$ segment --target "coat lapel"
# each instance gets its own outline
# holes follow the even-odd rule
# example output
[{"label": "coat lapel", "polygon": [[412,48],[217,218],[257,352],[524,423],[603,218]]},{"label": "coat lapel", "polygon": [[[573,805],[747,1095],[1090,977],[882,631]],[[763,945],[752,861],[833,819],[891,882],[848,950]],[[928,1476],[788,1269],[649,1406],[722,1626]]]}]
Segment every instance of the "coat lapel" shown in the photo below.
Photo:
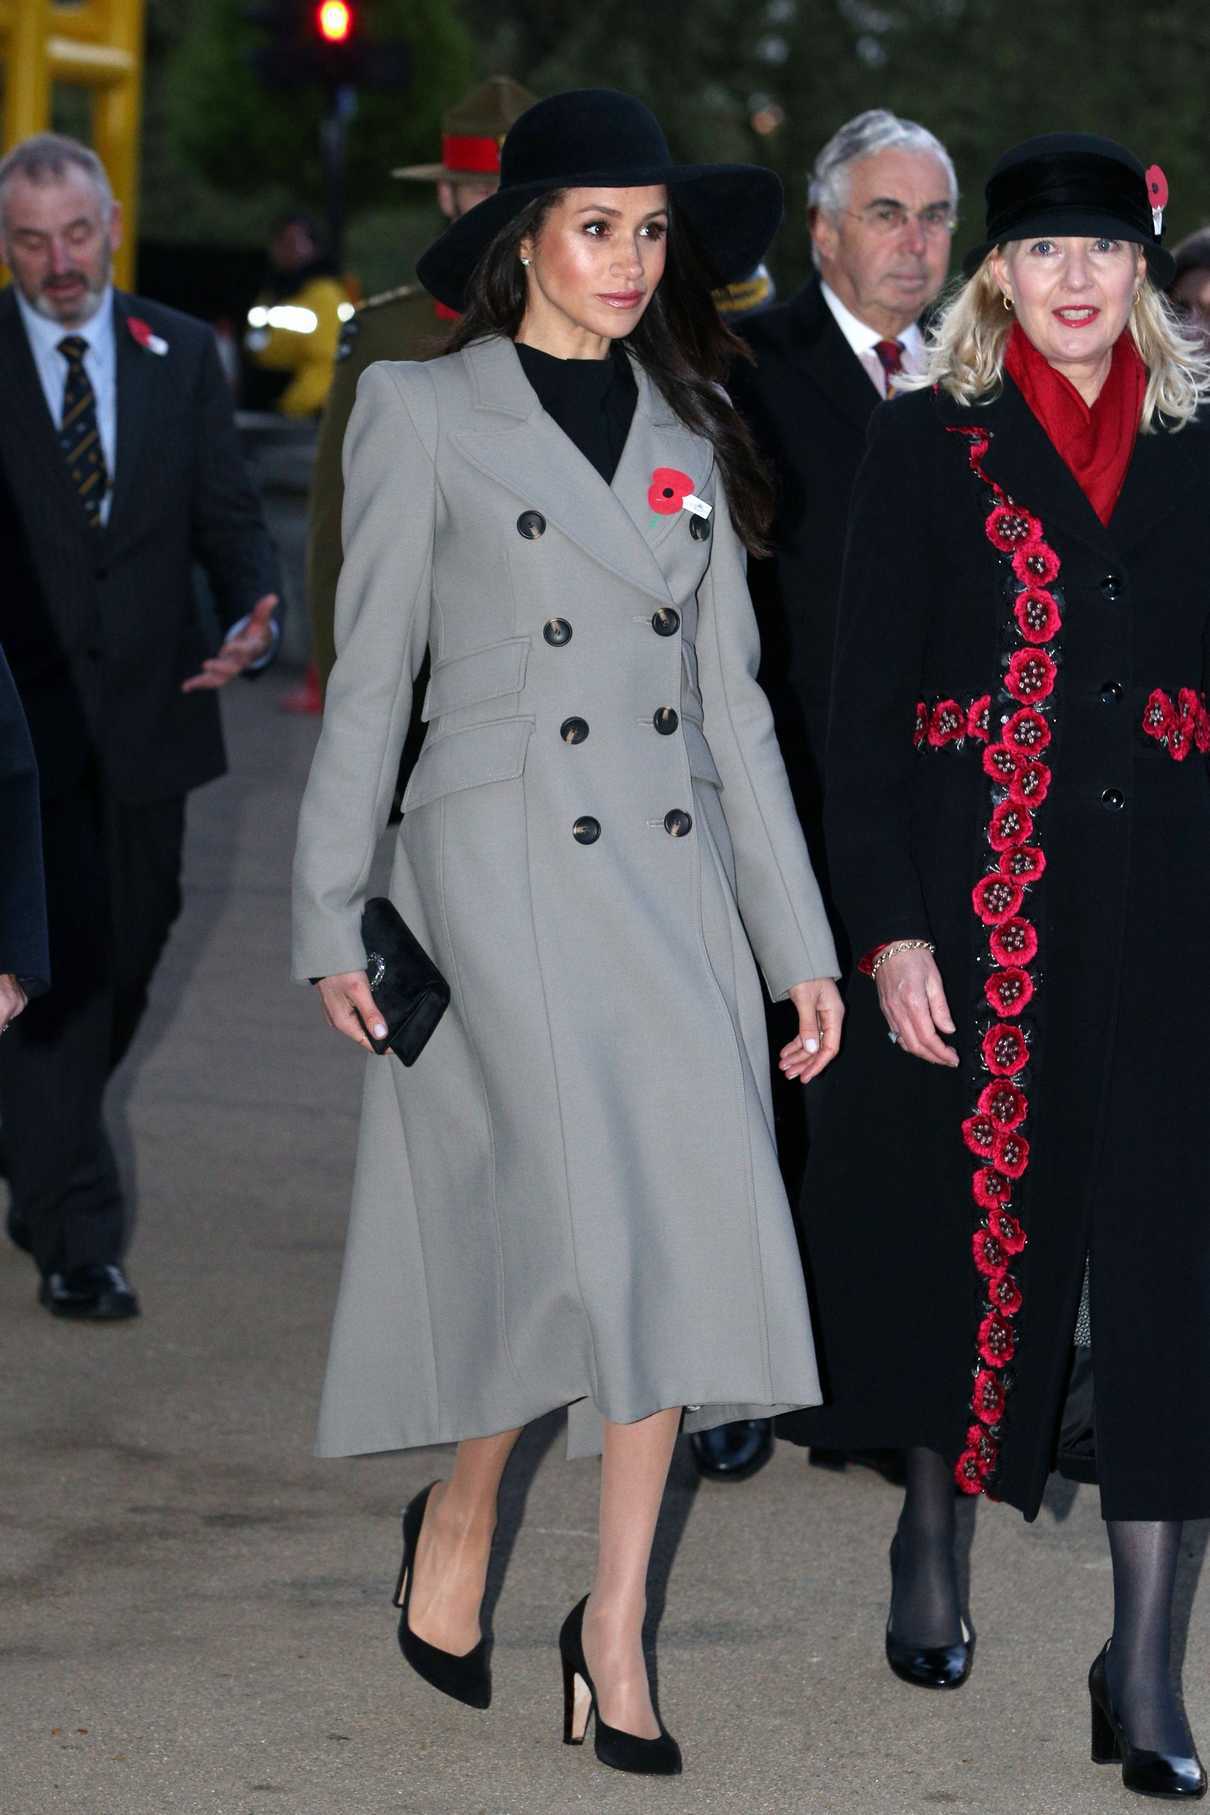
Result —
[{"label": "coat lapel", "polygon": [[160,357],[139,346],[129,329],[130,299],[115,291],[114,316],[116,392],[116,441],[114,490],[106,533],[112,540],[122,536],[140,492],[140,474],[144,463],[153,411],[153,391]]},{"label": "coat lapel", "polygon": [[[698,480],[702,443],[673,421],[657,419],[651,384],[640,370],[636,374],[638,393],[634,417],[613,485],[609,487],[546,413],[525,377],[511,341],[500,337],[470,345],[463,354],[471,376],[476,409],[485,426],[454,432],[453,441],[474,465],[524,503],[540,510],[546,518],[605,568],[664,603],[671,597],[668,581],[656,553],[673,519],[651,512],[645,500],[652,472],[657,465],[678,466]],[[686,464],[689,449],[695,450],[693,464]]]},{"label": "coat lapel", "polygon": [[805,287],[792,302],[796,328],[792,340],[793,357],[809,376],[813,385],[823,392],[842,415],[864,432],[872,414],[882,400],[834,318],[817,279]]}]

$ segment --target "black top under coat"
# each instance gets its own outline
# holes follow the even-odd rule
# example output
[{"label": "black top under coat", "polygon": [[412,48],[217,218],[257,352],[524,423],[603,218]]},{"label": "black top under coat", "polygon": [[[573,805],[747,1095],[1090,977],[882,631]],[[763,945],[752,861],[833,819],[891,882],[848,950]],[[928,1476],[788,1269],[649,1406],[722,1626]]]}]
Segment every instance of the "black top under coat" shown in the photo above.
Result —
[{"label": "black top under coat", "polygon": [[638,392],[627,354],[616,341],[605,359],[561,359],[526,344],[516,343],[516,349],[526,376],[544,408],[608,485],[612,483],[629,431]]}]

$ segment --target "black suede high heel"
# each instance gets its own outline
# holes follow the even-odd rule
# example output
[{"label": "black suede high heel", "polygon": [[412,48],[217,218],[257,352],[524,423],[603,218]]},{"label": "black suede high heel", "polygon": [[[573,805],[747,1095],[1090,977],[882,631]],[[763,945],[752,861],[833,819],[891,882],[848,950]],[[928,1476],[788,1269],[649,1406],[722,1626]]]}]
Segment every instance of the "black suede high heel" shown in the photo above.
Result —
[{"label": "black suede high heel", "polygon": [[1173,1755],[1136,1747],[1131,1743],[1113,1706],[1104,1662],[1109,1648],[1108,1642],[1092,1665],[1089,1675],[1089,1690],[1091,1707],[1091,1759],[1098,1764],[1121,1763],[1124,1788],[1142,1795],[1167,1799],[1205,1797],[1207,1790],[1207,1776],[1196,1753],[1189,1756]]},{"label": "black suede high heel", "polygon": [[[892,1631],[891,1618],[888,1614],[885,1642],[887,1660],[893,1672],[902,1680],[914,1686],[938,1690],[959,1689],[967,1680],[972,1669],[976,1640],[975,1632],[960,1615],[963,1638],[957,1643],[946,1646],[922,1646],[897,1639]],[[892,1599],[898,1549],[898,1533],[891,1544]]]},{"label": "black suede high heel", "polygon": [[401,1609],[397,1639],[404,1658],[425,1681],[444,1694],[470,1707],[486,1710],[491,1700],[491,1682],[488,1664],[488,1640],[483,1636],[471,1650],[461,1656],[443,1651],[416,1636],[409,1627],[409,1609],[416,1549],[429,1496],[438,1482],[433,1482],[414,1498],[402,1514],[403,1551],[399,1577],[392,1604]]},{"label": "black suede high heel", "polygon": [[606,1725],[600,1718],[595,1689],[583,1656],[582,1625],[587,1596],[568,1614],[559,1635],[564,1687],[564,1744],[579,1745],[584,1741],[590,1716],[595,1715],[594,1744],[597,1760],[612,1768],[638,1774],[680,1774],[683,1768],[680,1747],[665,1728],[657,1710],[660,1732],[657,1738],[643,1738]]}]

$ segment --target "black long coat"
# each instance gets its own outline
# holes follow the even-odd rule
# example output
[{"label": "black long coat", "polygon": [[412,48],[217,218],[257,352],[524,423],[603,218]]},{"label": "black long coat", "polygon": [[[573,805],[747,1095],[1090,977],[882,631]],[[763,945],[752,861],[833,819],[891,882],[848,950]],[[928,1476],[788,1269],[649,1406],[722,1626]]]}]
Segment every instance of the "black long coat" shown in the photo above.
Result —
[{"label": "black long coat", "polygon": [[[1104,1516],[1157,1520],[1210,1515],[1210,1191],[1206,1184],[1207,1028],[1210,1023],[1210,785],[1205,714],[1210,436],[1203,425],[1139,436],[1123,492],[1106,530],[1010,380],[1000,398],[976,409],[926,391],[879,410],[854,495],[832,703],[826,818],[834,890],[856,954],[897,938],[930,937],[958,1027],[959,1070],[930,1066],[895,1049],[867,981],[853,980],[844,1056],[819,1085],[804,1206],[826,1406],[786,1423],[786,1434],[827,1445],[926,1444],[947,1454],[968,1490],[985,1490],[1035,1516],[1052,1459],[1086,1257],[1090,1256],[1098,1463]],[[1012,563],[1058,606],[1020,603]],[[1035,873],[1021,891],[979,882],[995,869]],[[1012,771],[1033,826],[1015,816],[998,771]],[[1020,695],[1049,686],[1037,719],[1018,718]],[[1034,761],[1004,755],[1006,737],[1033,748]],[[992,960],[992,919],[1009,916]]]},{"label": "black long coat", "polygon": [[41,994],[49,985],[46,911],[37,767],[25,715],[4,654],[0,648],[0,853],[0,974],[15,974],[29,995]]}]

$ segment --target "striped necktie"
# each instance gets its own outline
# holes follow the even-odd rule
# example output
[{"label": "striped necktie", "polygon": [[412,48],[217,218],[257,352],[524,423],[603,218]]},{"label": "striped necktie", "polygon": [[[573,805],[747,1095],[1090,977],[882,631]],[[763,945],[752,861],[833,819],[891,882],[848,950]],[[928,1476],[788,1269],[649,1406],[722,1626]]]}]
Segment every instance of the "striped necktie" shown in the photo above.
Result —
[{"label": "striped necktie", "polygon": [[100,528],[102,506],[109,481],[99,430],[95,392],[83,364],[89,343],[79,335],[67,335],[58,344],[58,350],[66,359],[68,367],[59,432],[59,440],[72,482],[81,499],[90,527]]},{"label": "striped necktie", "polygon": [[885,393],[888,398],[895,394],[895,378],[903,370],[903,342],[897,340],[881,340],[876,343],[873,350],[881,365],[885,376]]}]

